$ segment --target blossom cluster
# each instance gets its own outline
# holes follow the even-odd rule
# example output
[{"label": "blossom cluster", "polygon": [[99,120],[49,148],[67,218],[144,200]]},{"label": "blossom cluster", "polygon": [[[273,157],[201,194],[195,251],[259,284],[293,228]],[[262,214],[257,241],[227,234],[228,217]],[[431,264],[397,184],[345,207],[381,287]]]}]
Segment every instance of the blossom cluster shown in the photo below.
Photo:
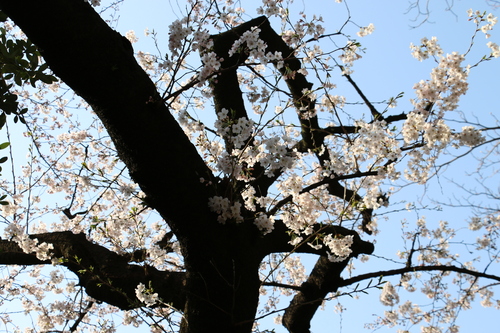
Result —
[{"label": "blossom cluster", "polygon": [[464,126],[463,128],[462,126],[462,131],[453,135],[453,139],[458,141],[458,143],[456,147],[460,146],[464,146],[473,147],[477,146],[484,142],[486,140],[484,136],[475,127],[471,126]]},{"label": "blossom cluster", "polygon": [[15,223],[10,223],[4,230],[4,235],[6,238],[16,242],[23,251],[28,254],[35,253],[37,258],[44,261],[52,259],[52,253],[49,251],[54,248],[52,244],[49,244],[45,242],[41,243],[36,239],[31,238],[22,230],[21,226]]},{"label": "blossom cluster", "polygon": [[234,147],[234,148],[239,149],[243,147],[254,132],[254,122],[250,119],[243,118],[239,118],[236,120],[231,120],[229,116],[229,110],[223,108],[217,115],[218,119],[216,121],[214,125],[217,130],[217,134],[223,137],[228,139]]},{"label": "blossom cluster", "polygon": [[260,29],[256,27],[251,28],[253,29],[247,31],[242,34],[242,36],[235,41],[232,46],[228,53],[229,57],[231,57],[235,54],[243,52],[248,53],[252,57],[259,60],[262,59],[265,61],[265,51],[267,47],[266,43],[261,39],[259,37]]},{"label": "blossom cluster", "polygon": [[468,88],[467,77],[468,79],[468,70],[460,66],[465,59],[464,55],[454,52],[440,57],[438,66],[431,71],[431,79],[426,81],[422,80],[414,86],[415,91],[418,101],[413,101],[416,109],[422,112],[431,103],[435,103],[436,107],[443,111],[451,111],[457,109],[459,98],[467,92]]},{"label": "blossom cluster", "polygon": [[487,43],[487,45],[491,50],[491,56],[495,58],[496,58],[500,57],[500,47],[499,45],[491,41]]},{"label": "blossom cluster", "polygon": [[343,52],[339,57],[339,59],[343,62],[344,66],[343,64],[342,74],[349,75],[353,73],[353,69],[352,68],[354,64],[354,60],[355,61],[361,58],[361,56],[359,53],[359,44],[353,41],[348,41],[346,46],[343,48]]},{"label": "blossom cluster", "polygon": [[238,202],[231,203],[230,199],[219,196],[214,196],[209,199],[208,205],[211,211],[218,214],[218,219],[219,223],[225,224],[228,220],[232,220],[238,223],[243,222],[243,218],[241,215],[241,211],[242,203]]},{"label": "blossom cluster", "polygon": [[360,37],[364,37],[369,35],[373,33],[375,29],[375,27],[371,22],[368,26],[364,27],[360,27],[360,31],[357,32],[357,35]]},{"label": "blossom cluster", "polygon": [[214,169],[239,180],[250,181],[248,170],[258,163],[265,168],[264,174],[268,177],[273,177],[275,170],[285,170],[291,168],[296,161],[294,152],[287,148],[296,141],[288,136],[277,136],[267,137],[265,133],[261,131],[257,132],[255,124],[251,119],[243,118],[233,119],[228,109],[222,109],[218,114],[218,118],[215,122],[216,134],[221,137],[230,145],[231,149],[228,152],[220,142],[208,140],[205,134],[199,133],[198,141],[198,146],[204,154],[211,156],[208,162],[213,163]]},{"label": "blossom cluster", "polygon": [[180,53],[185,42],[187,36],[192,33],[192,28],[187,25],[188,21],[186,17],[185,19],[176,20],[169,25],[169,49],[173,57],[177,57]]},{"label": "blossom cluster", "polygon": [[261,213],[259,213],[257,217],[254,219],[254,223],[257,227],[262,233],[264,235],[271,232],[274,228],[274,217],[270,217],[265,214]]},{"label": "blossom cluster", "polygon": [[147,289],[145,285],[141,282],[136,288],[135,292],[138,300],[143,303],[147,306],[149,307],[154,305],[158,303],[159,301],[159,297],[157,293],[153,293],[151,289]]},{"label": "blossom cluster", "polygon": [[204,82],[208,77],[219,70],[221,66],[221,62],[225,59],[221,58],[218,58],[215,52],[207,52],[202,55],[202,61],[204,66],[203,67],[199,74],[198,78],[200,82]]},{"label": "blossom cluster", "polygon": [[132,30],[129,30],[125,35],[126,38],[133,44],[133,43],[137,43],[139,40],[135,34],[136,33]]},{"label": "blossom cluster", "polygon": [[475,11],[471,9],[470,8],[467,12],[467,13],[471,20],[479,26],[479,25],[484,22],[486,23],[477,29],[484,33],[486,38],[490,38],[491,36],[489,32],[489,31],[493,30],[493,27],[497,24],[498,20],[498,18],[496,17],[491,13],[486,14],[486,12],[482,12],[477,10]]},{"label": "blossom cluster", "polygon": [[324,237],[324,244],[328,247],[331,252],[328,256],[328,259],[333,262],[341,262],[345,260],[349,257],[352,252],[351,247],[353,243],[353,236],[351,235],[344,236],[334,235],[329,234]]},{"label": "blossom cluster", "polygon": [[358,131],[359,135],[353,145],[346,150],[345,156],[352,156],[358,163],[367,161],[373,159],[378,163],[380,159],[387,160],[397,160],[401,155],[400,147],[395,137],[395,133],[390,131],[385,121],[376,121],[369,123],[362,121],[358,121],[355,126],[360,127]]},{"label": "blossom cluster", "polygon": [[208,31],[206,30],[198,30],[193,33],[193,39],[192,50],[195,51],[201,51],[207,49],[209,49],[213,47],[213,40],[210,39],[210,35]]},{"label": "blossom cluster", "polygon": [[256,10],[259,15],[265,15],[269,17],[273,16],[277,16],[282,17],[286,15],[286,10],[281,7],[280,5],[282,1],[283,0],[262,0],[262,6],[258,7]]},{"label": "blossom cluster", "polygon": [[399,303],[399,296],[394,287],[390,282],[386,282],[382,290],[382,292],[380,296],[380,300],[383,305],[388,306],[393,306]]},{"label": "blossom cluster", "polygon": [[412,51],[412,56],[416,59],[420,61],[427,59],[431,56],[434,57],[438,57],[442,55],[443,51],[441,47],[438,43],[437,37],[433,37],[429,40],[427,37],[421,38],[421,45],[417,46],[412,43],[410,44],[410,48]]},{"label": "blossom cluster", "polygon": [[[318,39],[325,31],[323,24],[323,20],[322,16],[318,16],[314,15],[312,19],[307,19],[306,15],[302,12],[302,19],[295,23],[292,29],[283,31],[282,36],[283,40],[289,45],[298,47],[305,46],[300,44],[307,35],[311,36],[315,39]],[[282,16],[285,18],[287,16]]]},{"label": "blossom cluster", "polygon": [[334,112],[335,108],[343,108],[345,105],[346,100],[345,96],[337,95],[331,95],[325,94],[322,98],[322,105],[327,108],[330,112]]}]

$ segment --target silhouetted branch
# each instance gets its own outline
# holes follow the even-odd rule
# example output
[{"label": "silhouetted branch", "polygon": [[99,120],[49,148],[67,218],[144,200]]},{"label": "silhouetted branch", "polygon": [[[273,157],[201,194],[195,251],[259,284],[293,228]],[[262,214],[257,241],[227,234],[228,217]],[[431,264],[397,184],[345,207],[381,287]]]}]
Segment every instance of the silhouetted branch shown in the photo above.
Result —
[{"label": "silhouetted branch", "polygon": [[475,277],[479,277],[500,281],[500,276],[489,274],[483,273],[460,267],[444,265],[431,265],[429,266],[420,266],[406,267],[398,269],[374,272],[360,275],[347,279],[343,280],[339,285],[339,287],[351,285],[358,282],[369,279],[373,278],[377,278],[381,276],[387,276],[400,275],[406,273],[410,273],[420,271],[432,271],[453,272],[465,274],[470,275]]},{"label": "silhouetted branch", "polygon": [[[184,300],[183,286],[185,277],[183,272],[176,272],[160,271],[148,265],[141,266],[130,264],[127,258],[87,240],[84,234],[77,234],[67,231],[30,235],[31,239],[38,239],[39,244],[44,243],[53,244],[52,257],[75,274],[79,279],[79,283],[85,290],[87,294],[97,300],[105,302],[123,309],[129,309],[142,306],[135,297],[135,290],[139,283],[147,285],[151,284],[154,289],[166,303],[173,303],[175,308],[183,308]],[[26,254],[14,241],[0,240],[0,264],[5,265],[15,264],[26,265],[52,264],[52,260],[39,260],[34,253]]]}]

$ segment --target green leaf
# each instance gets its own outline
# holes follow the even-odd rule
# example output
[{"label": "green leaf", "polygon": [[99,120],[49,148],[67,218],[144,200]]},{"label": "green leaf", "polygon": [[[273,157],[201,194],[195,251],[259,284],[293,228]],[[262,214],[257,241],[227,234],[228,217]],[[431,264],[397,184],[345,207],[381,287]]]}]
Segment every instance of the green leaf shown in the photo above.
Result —
[{"label": "green leaf", "polygon": [[20,75],[16,75],[14,78],[14,83],[15,81],[16,85],[21,86],[22,84],[21,78]]},{"label": "green leaf", "polygon": [[0,145],[0,150],[3,149],[7,148],[10,144],[10,142],[5,142],[1,144]]},{"label": "green leaf", "polygon": [[4,12],[0,11],[0,22],[5,22],[8,18],[8,17]]},{"label": "green leaf", "polygon": [[38,65],[38,56],[35,54],[28,54],[26,55],[30,63],[31,67],[36,68]]},{"label": "green leaf", "polygon": [[0,164],[6,162],[8,159],[8,157],[4,157],[0,158]]},{"label": "green leaf", "polygon": [[42,72],[47,69],[48,69],[48,65],[49,64],[45,63],[41,65],[38,70],[41,72]]},{"label": "green leaf", "polygon": [[39,79],[43,82],[47,84],[50,84],[58,80],[53,76],[48,75],[44,74],[40,74],[39,77]]},{"label": "green leaf", "polygon": [[0,113],[0,129],[2,129],[6,122],[6,115],[3,111],[1,115]]}]

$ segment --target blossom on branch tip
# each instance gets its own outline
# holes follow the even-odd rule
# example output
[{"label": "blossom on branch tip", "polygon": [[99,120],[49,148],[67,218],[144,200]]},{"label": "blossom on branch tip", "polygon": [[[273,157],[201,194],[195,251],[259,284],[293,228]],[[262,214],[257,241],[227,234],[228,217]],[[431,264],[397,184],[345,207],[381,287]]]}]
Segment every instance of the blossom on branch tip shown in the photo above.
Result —
[{"label": "blossom on branch tip", "polygon": [[225,60],[222,58],[217,58],[217,54],[213,52],[209,52],[202,55],[202,61],[204,65],[199,75],[199,78],[200,82],[204,82],[210,75],[216,72],[220,69],[221,65],[221,62]]},{"label": "blossom on branch tip", "polygon": [[410,48],[412,51],[412,56],[418,60],[421,61],[429,58],[429,56],[440,56],[444,53],[441,47],[437,42],[437,37],[432,37],[429,41],[429,39],[425,37],[421,39],[421,45],[417,46],[412,43],[410,44]]},{"label": "blossom on branch tip", "polygon": [[231,203],[229,199],[219,196],[214,196],[209,199],[208,205],[211,211],[219,214],[218,219],[218,223],[225,224],[229,220],[233,220],[237,223],[243,222],[243,218],[241,215],[241,209],[242,203],[238,202]]},{"label": "blossom on branch tip", "polygon": [[390,282],[386,282],[382,290],[382,292],[380,296],[380,300],[383,305],[388,306],[393,306],[399,303],[399,296],[396,291],[394,287]]},{"label": "blossom on branch tip", "polygon": [[173,57],[179,56],[179,52],[182,48],[188,35],[192,32],[192,29],[189,27],[183,25],[187,24],[187,18],[183,18],[172,22],[169,26],[169,49],[171,52]]},{"label": "blossom on branch tip", "polygon": [[269,217],[265,214],[261,213],[255,218],[254,223],[257,227],[263,234],[264,235],[270,233],[274,228],[274,217]]},{"label": "blossom on branch tip", "polygon": [[463,127],[462,128],[462,132],[453,135],[453,139],[458,141],[458,145],[456,145],[457,149],[460,146],[464,146],[473,147],[485,142],[485,139],[481,132],[476,129],[472,126],[465,126]]},{"label": "blossom on branch tip", "polygon": [[364,37],[369,35],[373,33],[375,29],[375,28],[372,22],[368,26],[364,27],[360,27],[360,31],[357,32],[357,35],[360,37]]},{"label": "blossom on branch tip", "polygon": [[492,42],[488,42],[487,45],[491,50],[491,56],[495,58],[496,58],[500,57],[500,48],[496,43]]},{"label": "blossom on branch tip", "polygon": [[282,0],[262,0],[263,6],[261,6],[256,9],[258,14],[261,15],[265,15],[269,17],[274,16],[284,16],[286,15],[286,11],[278,5],[281,1]]},{"label": "blossom on branch tip", "polygon": [[146,306],[152,306],[158,303],[159,302],[159,298],[157,293],[152,293],[152,289],[146,289],[145,285],[141,282],[136,288],[135,292],[138,300],[146,304]]},{"label": "blossom on branch tip", "polygon": [[131,30],[127,32],[125,36],[132,44],[138,42],[139,40],[136,36],[134,31],[132,30]]},{"label": "blossom on branch tip", "polygon": [[341,236],[343,235],[334,235],[328,234],[324,239],[324,243],[330,250],[332,254],[328,254],[328,259],[332,262],[341,262],[347,259],[352,252],[351,247],[353,243],[353,235]]}]

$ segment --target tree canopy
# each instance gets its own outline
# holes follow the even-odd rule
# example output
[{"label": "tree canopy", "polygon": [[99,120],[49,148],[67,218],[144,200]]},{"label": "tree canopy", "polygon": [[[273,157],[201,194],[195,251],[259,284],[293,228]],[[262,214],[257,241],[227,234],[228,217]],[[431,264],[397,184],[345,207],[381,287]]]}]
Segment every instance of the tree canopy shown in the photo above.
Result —
[{"label": "tree canopy", "polygon": [[[168,45],[168,51],[155,55],[135,49],[136,35],[132,30],[124,36],[113,29],[113,12],[121,2],[105,4],[97,0],[0,0],[3,23],[1,34],[0,128],[10,134],[20,127],[28,147],[26,162],[19,168],[13,161],[17,153],[13,142],[0,145],[8,154],[0,163],[10,162],[9,172],[0,179],[3,232],[0,241],[0,264],[4,269],[0,281],[0,309],[7,309],[0,316],[8,332],[24,328],[12,311],[12,305],[33,318],[32,332],[114,332],[119,325],[146,326],[153,332],[264,332],[261,319],[273,316],[291,333],[308,333],[315,313],[327,300],[341,302],[341,297],[375,292],[386,309],[369,327],[398,326],[402,331],[457,332],[456,318],[479,298],[483,306],[500,306],[493,295],[500,278],[496,243],[499,231],[498,190],[479,178],[482,189],[463,188],[471,197],[485,195],[489,203],[445,201],[450,210],[469,205],[471,215],[460,221],[426,221],[419,206],[399,196],[407,187],[429,186],[446,174],[446,167],[480,151],[478,176],[495,170],[499,126],[459,109],[460,99],[469,91],[469,73],[500,58],[500,47],[492,41],[478,42],[479,38],[489,38],[498,19],[487,12],[471,10],[467,13],[472,29],[464,53],[444,50],[432,35],[410,46],[415,61],[434,61],[434,67],[415,84],[409,104],[399,107],[408,96],[391,92],[381,101],[372,100],[355,78],[356,62],[364,53],[361,39],[373,32],[373,24],[357,26],[350,16],[333,31],[326,30],[323,16],[292,12],[292,2],[265,0],[252,17],[232,1],[188,0],[182,6],[184,16],[169,23],[169,36],[147,31],[157,47]],[[404,247],[389,256],[383,247],[395,237],[403,239]],[[406,296],[418,289],[432,304],[425,308]],[[405,209],[414,212],[413,220],[391,221],[394,212]],[[347,100],[336,84],[344,81],[356,95],[356,100]],[[314,256],[315,264],[308,272],[301,262],[302,255]],[[389,233],[381,225],[380,216],[389,219],[393,230]],[[289,297],[288,305],[278,304],[281,297]],[[347,6],[341,0],[327,6]],[[479,57],[472,51],[479,47],[484,54]],[[11,120],[17,124],[2,129]],[[384,264],[369,264],[379,258]]]}]

